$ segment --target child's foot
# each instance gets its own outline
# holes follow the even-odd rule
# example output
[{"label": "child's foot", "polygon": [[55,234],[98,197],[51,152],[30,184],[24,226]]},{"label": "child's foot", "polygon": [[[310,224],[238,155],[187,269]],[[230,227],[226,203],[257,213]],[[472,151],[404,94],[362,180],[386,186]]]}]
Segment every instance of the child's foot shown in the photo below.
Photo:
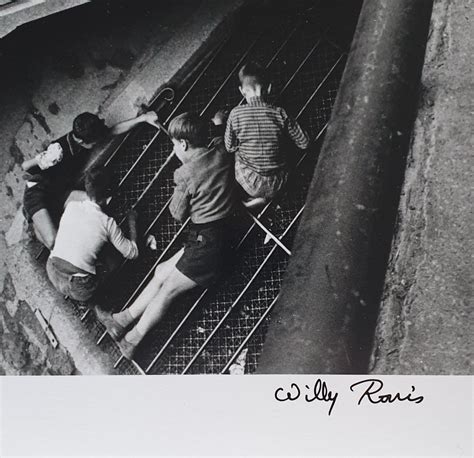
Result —
[{"label": "child's foot", "polygon": [[243,204],[247,209],[251,210],[263,207],[267,202],[267,199],[266,199],[262,197],[258,197],[256,198],[251,198],[242,202]]},{"label": "child's foot", "polygon": [[121,326],[124,328],[128,328],[135,320],[135,319],[131,314],[128,308],[124,310],[120,312],[116,313],[115,312],[112,316],[115,322],[116,322]]},{"label": "child's foot", "polygon": [[136,327],[134,327],[117,343],[124,357],[128,359],[128,360],[132,360],[137,348],[139,344],[143,338],[143,335],[138,331]]},{"label": "child's foot", "polygon": [[115,320],[110,312],[104,311],[97,307],[95,307],[95,312],[98,319],[105,327],[110,336],[116,341],[118,341],[124,336],[126,332],[126,328],[121,325]]},{"label": "child's foot", "polygon": [[136,351],[137,345],[130,342],[125,338],[127,337],[124,337],[116,343],[118,344],[123,356],[130,361],[133,360],[134,355]]}]

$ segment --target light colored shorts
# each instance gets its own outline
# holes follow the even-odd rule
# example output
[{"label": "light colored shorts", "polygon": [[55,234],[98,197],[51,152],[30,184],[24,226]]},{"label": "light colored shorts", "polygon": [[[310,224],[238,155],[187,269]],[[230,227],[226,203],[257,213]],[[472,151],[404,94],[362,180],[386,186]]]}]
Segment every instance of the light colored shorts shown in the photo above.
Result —
[{"label": "light colored shorts", "polygon": [[247,166],[241,162],[236,161],[235,166],[235,179],[248,195],[252,197],[262,197],[267,199],[271,199],[286,185],[288,177],[288,172],[284,169],[276,171],[275,173],[267,175],[260,174]]}]

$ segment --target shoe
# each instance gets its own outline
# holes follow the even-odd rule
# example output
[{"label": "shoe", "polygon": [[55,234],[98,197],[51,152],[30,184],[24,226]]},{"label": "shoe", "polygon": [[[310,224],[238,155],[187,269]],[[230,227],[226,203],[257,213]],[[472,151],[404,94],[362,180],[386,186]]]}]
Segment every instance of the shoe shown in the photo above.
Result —
[{"label": "shoe", "polygon": [[106,328],[106,329],[109,334],[115,341],[119,341],[124,336],[126,332],[126,328],[122,326],[115,320],[110,312],[103,311],[99,307],[95,307],[95,312],[98,319]]},{"label": "shoe", "polygon": [[125,358],[131,361],[132,360],[138,345],[131,343],[124,338],[126,337],[124,337],[119,341],[117,343],[122,353]]}]

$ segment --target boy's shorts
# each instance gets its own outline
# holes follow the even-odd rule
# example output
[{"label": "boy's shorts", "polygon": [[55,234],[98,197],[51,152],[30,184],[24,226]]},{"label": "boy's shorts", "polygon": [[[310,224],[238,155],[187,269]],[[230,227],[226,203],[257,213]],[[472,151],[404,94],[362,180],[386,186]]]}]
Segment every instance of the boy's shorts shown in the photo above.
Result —
[{"label": "boy's shorts", "polygon": [[31,222],[35,213],[42,209],[47,209],[54,221],[59,222],[59,219],[62,212],[62,204],[61,199],[57,199],[56,203],[52,197],[52,194],[47,183],[38,182],[29,188],[28,184],[25,188],[23,199],[23,212],[28,222]]},{"label": "boy's shorts", "polygon": [[86,273],[78,275],[73,273],[70,269],[65,266],[64,261],[54,257],[49,257],[47,263],[46,268],[48,276],[51,282],[58,291],[64,295],[69,297],[72,299],[83,302],[91,298],[99,286],[99,281],[97,276],[90,273]]},{"label": "boy's shorts", "polygon": [[178,261],[176,267],[180,272],[200,286],[207,287],[214,283],[223,273],[229,267],[231,256],[230,226],[227,218],[218,221],[202,224],[191,224],[186,241],[184,245],[184,253]]},{"label": "boy's shorts", "polygon": [[236,161],[235,168],[235,179],[248,195],[252,197],[261,197],[271,199],[286,185],[288,177],[288,172],[282,169],[268,175],[262,175],[247,166],[241,162]]}]

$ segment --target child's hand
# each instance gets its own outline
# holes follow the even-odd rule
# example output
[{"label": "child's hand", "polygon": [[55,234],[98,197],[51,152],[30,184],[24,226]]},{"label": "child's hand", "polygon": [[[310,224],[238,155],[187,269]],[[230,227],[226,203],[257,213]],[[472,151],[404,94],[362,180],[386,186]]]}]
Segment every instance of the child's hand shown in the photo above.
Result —
[{"label": "child's hand", "polygon": [[225,124],[229,115],[229,110],[225,109],[222,109],[217,111],[211,120],[216,126],[220,125]]},{"label": "child's hand", "polygon": [[146,240],[146,246],[150,248],[152,251],[156,251],[157,249],[157,245],[156,238],[152,235],[148,235],[147,239]]},{"label": "child's hand", "polygon": [[127,219],[129,220],[136,221],[138,217],[138,212],[136,210],[132,209],[127,213]]},{"label": "child's hand", "polygon": [[158,124],[157,123],[158,119],[158,115],[153,111],[150,111],[143,114],[142,117],[143,122],[145,122],[155,127],[159,128]]},{"label": "child's hand", "polygon": [[47,169],[55,165],[61,161],[63,157],[63,151],[61,145],[58,143],[52,143],[45,151],[37,155],[36,158],[38,166],[43,170]]}]

